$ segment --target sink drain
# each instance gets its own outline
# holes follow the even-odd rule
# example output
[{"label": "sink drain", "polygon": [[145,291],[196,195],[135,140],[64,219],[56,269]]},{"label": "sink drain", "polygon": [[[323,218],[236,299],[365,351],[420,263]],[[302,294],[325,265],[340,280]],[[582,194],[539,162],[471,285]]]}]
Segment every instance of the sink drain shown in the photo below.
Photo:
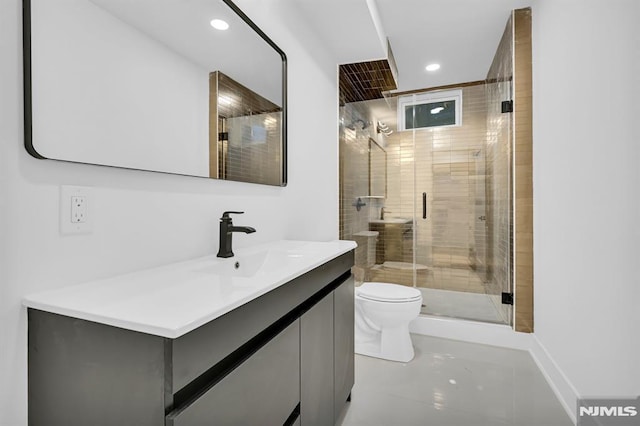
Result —
[{"label": "sink drain", "polygon": [[235,269],[238,269],[240,267],[240,263],[239,262],[235,262]]}]

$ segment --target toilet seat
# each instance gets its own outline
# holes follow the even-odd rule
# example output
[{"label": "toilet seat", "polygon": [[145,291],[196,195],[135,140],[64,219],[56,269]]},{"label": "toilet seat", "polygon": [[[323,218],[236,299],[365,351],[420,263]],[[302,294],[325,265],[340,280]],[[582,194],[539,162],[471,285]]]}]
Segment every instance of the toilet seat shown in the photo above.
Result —
[{"label": "toilet seat", "polygon": [[396,284],[373,282],[367,282],[356,288],[356,295],[362,298],[373,301],[392,303],[406,303],[420,300],[422,297],[420,290],[412,287],[408,287]]}]

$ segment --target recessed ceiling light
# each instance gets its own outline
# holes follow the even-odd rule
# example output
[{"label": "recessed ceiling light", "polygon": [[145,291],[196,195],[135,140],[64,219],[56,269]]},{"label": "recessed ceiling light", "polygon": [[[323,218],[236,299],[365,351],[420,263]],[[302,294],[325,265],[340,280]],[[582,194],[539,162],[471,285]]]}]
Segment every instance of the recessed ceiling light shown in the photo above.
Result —
[{"label": "recessed ceiling light", "polygon": [[210,21],[211,26],[216,29],[219,30],[226,30],[229,28],[229,24],[225,21],[220,19],[214,19]]},{"label": "recessed ceiling light", "polygon": [[427,65],[426,68],[427,71],[431,71],[432,72],[437,70],[440,69],[440,64],[436,63],[434,63]]}]

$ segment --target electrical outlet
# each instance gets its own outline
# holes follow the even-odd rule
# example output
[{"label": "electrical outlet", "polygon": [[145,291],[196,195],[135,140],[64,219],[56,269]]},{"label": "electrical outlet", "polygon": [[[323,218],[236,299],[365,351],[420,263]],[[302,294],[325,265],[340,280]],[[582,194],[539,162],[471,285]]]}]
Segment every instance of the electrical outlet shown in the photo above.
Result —
[{"label": "electrical outlet", "polygon": [[62,235],[79,234],[87,234],[92,232],[92,224],[90,210],[92,194],[91,188],[74,186],[60,186],[60,231]]},{"label": "electrical outlet", "polygon": [[70,219],[72,223],[86,223],[87,219],[87,205],[86,196],[71,196],[71,214]]}]

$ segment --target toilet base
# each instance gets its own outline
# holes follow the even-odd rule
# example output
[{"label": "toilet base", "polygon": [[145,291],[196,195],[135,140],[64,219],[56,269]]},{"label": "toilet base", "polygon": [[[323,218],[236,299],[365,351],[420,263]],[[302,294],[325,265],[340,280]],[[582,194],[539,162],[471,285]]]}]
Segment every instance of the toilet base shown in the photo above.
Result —
[{"label": "toilet base", "polygon": [[385,329],[384,332],[377,332],[372,335],[370,339],[362,340],[356,338],[355,347],[355,353],[362,355],[399,362],[409,362],[414,358],[415,354],[411,339],[407,325]]}]

